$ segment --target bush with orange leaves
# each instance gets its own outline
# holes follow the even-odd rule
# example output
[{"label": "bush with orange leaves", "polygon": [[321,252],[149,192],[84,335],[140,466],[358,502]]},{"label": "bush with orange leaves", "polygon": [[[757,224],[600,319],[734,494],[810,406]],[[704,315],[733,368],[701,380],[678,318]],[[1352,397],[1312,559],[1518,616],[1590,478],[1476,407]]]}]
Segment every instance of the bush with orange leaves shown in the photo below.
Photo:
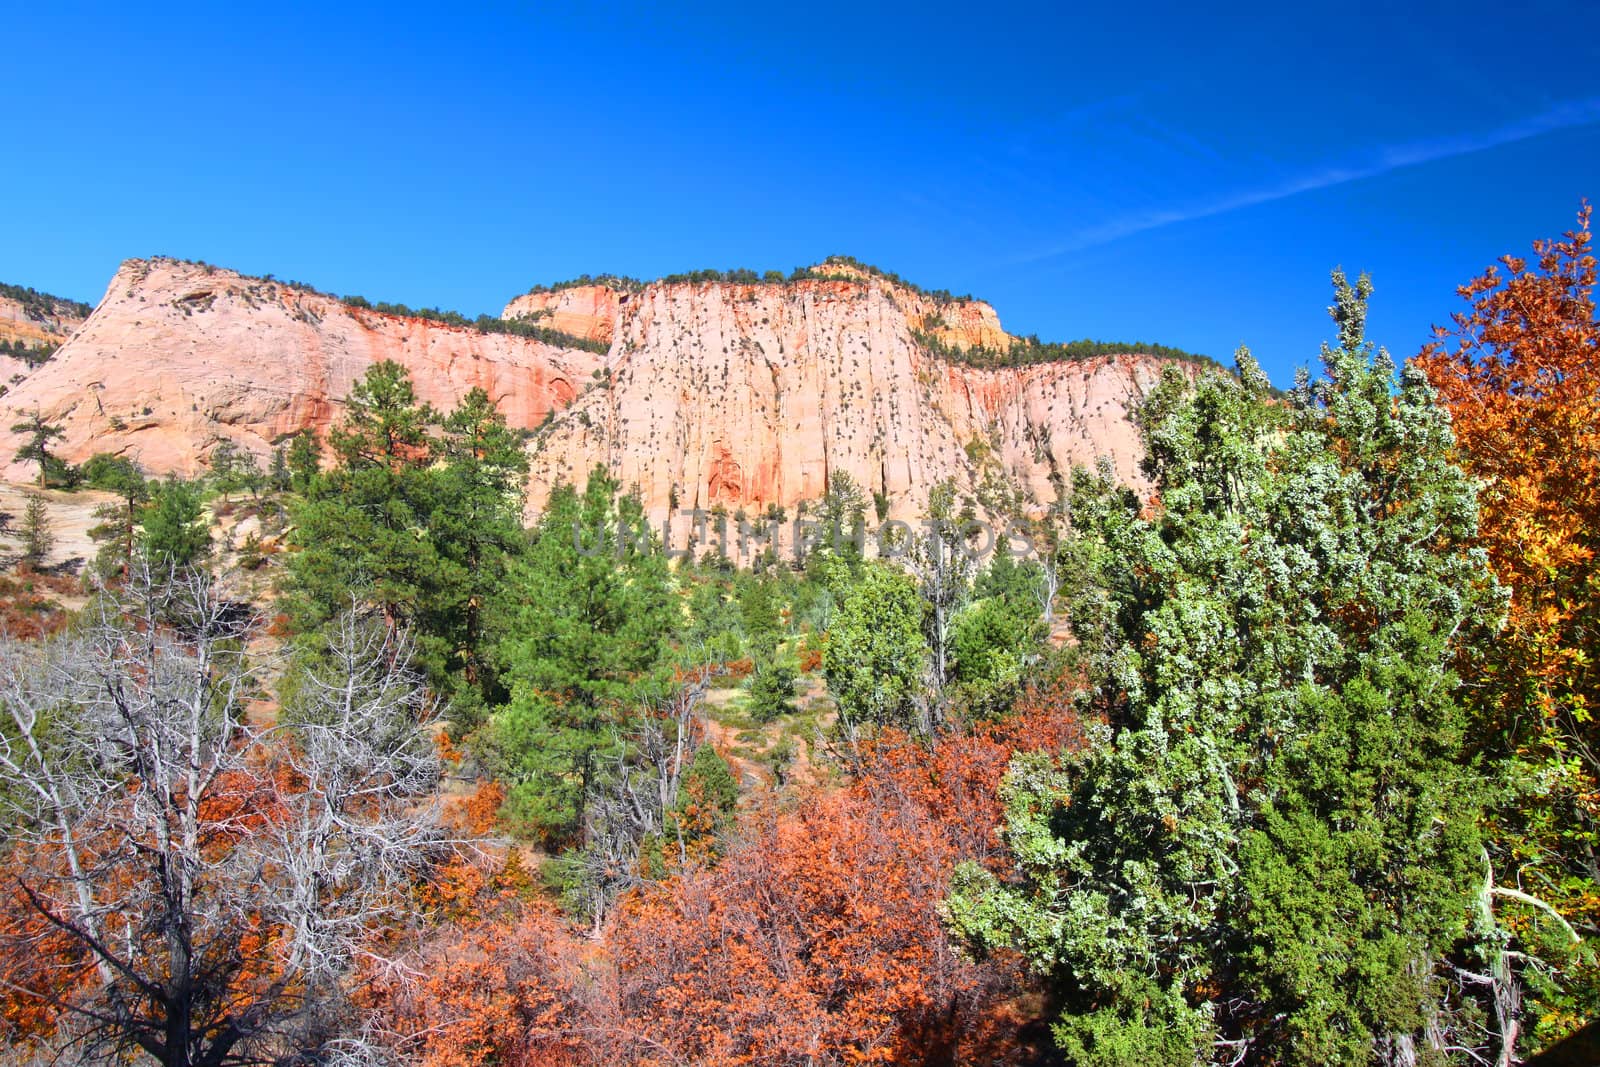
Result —
[{"label": "bush with orange leaves", "polygon": [[910,803],[890,812],[860,795],[823,797],[792,816],[765,816],[718,868],[681,876],[644,892],[627,907],[612,934],[622,1014],[629,1024],[633,1059],[638,1063],[773,1064],[904,1063],[934,1061],[968,1035],[968,1012],[993,985],[981,968],[960,958],[943,935],[936,906],[956,855],[945,835]]},{"label": "bush with orange leaves", "polygon": [[859,778],[844,792],[813,799],[791,814],[763,813],[718,868],[687,873],[635,896],[611,933],[622,1016],[636,1041],[632,1053],[640,1063],[789,1064],[1004,1062],[1019,1055],[1017,1005],[1021,979],[1014,960],[999,958],[976,964],[956,953],[938,913],[950,870],[963,859],[997,862],[998,784],[1013,753],[1023,747],[1077,746],[1084,734],[1069,701],[1070,681],[1057,679],[1030,687],[1017,717],[926,746],[901,735],[885,735],[867,752]]},{"label": "bush with orange leaves", "polygon": [[[14,882],[0,890],[0,1042],[16,1049],[53,1036],[59,1021],[58,1003],[71,999],[81,986],[93,980],[93,961],[86,950],[34,908],[24,892]],[[38,862],[38,857],[22,849],[13,849],[0,861],[0,870],[26,870]]]},{"label": "bush with orange leaves", "polygon": [[601,1029],[591,1023],[597,1013],[586,1003],[591,985],[589,955],[595,951],[575,938],[550,905],[519,904],[492,918],[478,918],[438,927],[422,945],[401,961],[403,969],[372,977],[368,986],[371,1005],[380,1008],[397,1052],[420,1067],[537,1067],[592,1062],[589,1053],[603,1044]]},{"label": "bush with orange leaves", "polygon": [[0,575],[0,632],[12,638],[27,640],[42,638],[65,629],[69,621],[68,614],[59,603],[49,597],[49,593],[75,593],[76,580],[56,578],[29,572],[15,577]]},{"label": "bush with orange leaves", "polygon": [[1058,751],[1080,749],[1087,741],[1084,721],[1073,705],[1083,682],[1077,675],[1054,669],[1027,682],[1014,703],[1012,715],[977,724],[968,733],[940,736],[935,744],[925,744],[901,731],[885,730],[868,747],[863,772],[852,788],[870,795],[900,796],[914,803],[938,825],[964,860],[973,860],[1003,870],[1004,858],[996,831],[1005,814],[998,790],[1014,753],[1031,750]]},{"label": "bush with orange leaves", "polygon": [[1032,1062],[1021,1038],[1034,1014],[1021,970],[1013,958],[965,959],[946,936],[939,910],[950,872],[961,860],[1001,863],[996,788],[1013,753],[1023,748],[1077,746],[1084,735],[1071,703],[1073,681],[1059,676],[1028,686],[1012,718],[929,744],[887,733],[864,751],[857,778],[847,788],[807,799],[794,811],[763,810],[750,816],[716,867],[694,866],[626,895],[599,942],[581,939],[545,903],[527,901],[519,874],[457,869],[428,893],[459,924],[438,926],[407,956],[399,978],[373,984],[406,1058],[430,1067],[574,1064],[834,1065]]}]

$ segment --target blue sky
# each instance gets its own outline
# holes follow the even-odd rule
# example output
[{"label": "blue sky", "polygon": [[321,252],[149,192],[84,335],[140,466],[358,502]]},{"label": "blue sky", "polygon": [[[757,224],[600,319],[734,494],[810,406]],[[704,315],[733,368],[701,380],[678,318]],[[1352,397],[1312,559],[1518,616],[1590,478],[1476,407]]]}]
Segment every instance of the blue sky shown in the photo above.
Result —
[{"label": "blue sky", "polygon": [[1327,272],[1336,265],[1375,276],[1371,336],[1409,356],[1459,304],[1453,290],[1497,256],[1569,227],[1582,196],[1600,197],[1600,11],[1590,4],[1268,6],[1221,16],[1204,5],[833,4],[652,7],[562,4],[307,6],[18,4],[0,6],[6,57],[0,71],[12,151],[1,173],[0,279],[95,301],[122,258],[164,253],[388,300],[490,313],[531,284],[602,270],[646,277],[704,267],[790,268],[843,251],[922,283],[991,299],[1010,330],[1046,337],[1158,341],[1224,357],[1248,342],[1282,385],[1329,334]]}]

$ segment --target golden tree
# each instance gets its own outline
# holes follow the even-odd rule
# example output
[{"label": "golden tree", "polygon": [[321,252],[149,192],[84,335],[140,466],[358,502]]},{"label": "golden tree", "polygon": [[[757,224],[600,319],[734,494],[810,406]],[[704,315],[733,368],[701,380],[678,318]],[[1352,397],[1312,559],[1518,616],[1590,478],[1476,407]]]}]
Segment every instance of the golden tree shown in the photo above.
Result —
[{"label": "golden tree", "polygon": [[[1587,203],[1564,239],[1535,241],[1533,260],[1508,255],[1458,291],[1469,304],[1418,360],[1452,416],[1462,464],[1482,480],[1480,538],[1493,568],[1511,596],[1505,630],[1493,641],[1481,643],[1467,671],[1480,683],[1485,745],[1514,760],[1498,841],[1523,886],[1552,901],[1572,924],[1592,937],[1600,931],[1600,735],[1593,716],[1600,705],[1600,673],[1594,660],[1600,637],[1600,390],[1600,325],[1596,321],[1596,260],[1592,252]],[[1564,1012],[1546,1012],[1546,1037],[1576,1021]],[[1594,984],[1592,963],[1586,980],[1569,974],[1567,989]]]}]

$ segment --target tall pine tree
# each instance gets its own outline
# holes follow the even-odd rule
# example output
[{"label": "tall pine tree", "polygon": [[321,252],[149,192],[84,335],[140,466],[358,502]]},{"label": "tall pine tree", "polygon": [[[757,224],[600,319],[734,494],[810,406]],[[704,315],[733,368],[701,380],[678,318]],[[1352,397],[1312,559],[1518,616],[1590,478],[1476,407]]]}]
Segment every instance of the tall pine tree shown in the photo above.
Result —
[{"label": "tall pine tree", "polygon": [[557,486],[523,556],[512,565],[501,606],[506,634],[499,647],[502,670],[512,692],[509,705],[495,714],[485,738],[492,761],[509,784],[506,811],[513,823],[554,840],[570,840],[582,826],[584,807],[618,742],[619,726],[646,697],[659,694],[666,684],[666,636],[673,630],[678,610],[664,557],[650,540],[638,498],[618,495],[618,484],[597,466],[581,496],[571,486]]}]

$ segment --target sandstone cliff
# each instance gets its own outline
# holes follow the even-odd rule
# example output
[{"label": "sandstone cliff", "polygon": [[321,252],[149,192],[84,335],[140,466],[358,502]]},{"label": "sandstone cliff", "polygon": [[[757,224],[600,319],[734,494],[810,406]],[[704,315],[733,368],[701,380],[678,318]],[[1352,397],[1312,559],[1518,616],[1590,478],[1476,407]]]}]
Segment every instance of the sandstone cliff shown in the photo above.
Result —
[{"label": "sandstone cliff", "polygon": [[[54,350],[65,342],[82,324],[85,318],[82,305],[37,294],[26,302],[4,292],[0,292],[0,344],[9,349],[19,346],[32,350]],[[34,370],[35,363],[0,351],[0,397],[18,385]]]},{"label": "sandstone cliff", "polygon": [[501,317],[508,319],[532,319],[561,332],[590,340],[610,344],[619,314],[631,298],[630,292],[605,285],[597,284],[568,287],[553,291],[533,292],[516,298],[506,305]]},{"label": "sandstone cliff", "polygon": [[[5,416],[36,408],[67,428],[59,453],[77,463],[100,451],[131,455],[152,472],[197,473],[215,444],[226,438],[263,458],[281,437],[306,427],[325,433],[354,382],[377,360],[394,359],[411,370],[421,397],[445,408],[474,385],[486,388],[514,427],[530,430],[530,511],[537,512],[557,480],[581,481],[597,462],[642,492],[652,517],[699,507],[756,513],[819,498],[836,472],[847,472],[897,518],[918,517],[934,484],[952,477],[961,495],[990,511],[1027,510],[1050,503],[1073,465],[1108,456],[1123,477],[1137,478],[1138,441],[1128,413],[1162,374],[1162,360],[1130,355],[986,371],[936,356],[923,343],[930,336],[947,348],[1004,348],[1011,341],[988,304],[928,294],[863,270],[826,266],[826,278],[762,284],[659,282],[644,286],[585,285],[518,297],[505,317],[530,316],[564,333],[611,343],[606,355],[346,306],[332,297],[219,269],[162,259],[124,263],[93,314],[52,360],[0,400]],[[6,478],[27,476],[13,463]]]},{"label": "sandstone cliff", "polygon": [[[410,369],[422,399],[447,407],[473,386],[483,386],[515,425],[531,427],[574,398],[601,362],[601,357],[531,340],[352,308],[331,297],[206,266],[161,259],[125,262],[90,318],[53,358],[1,401],[12,413],[36,408],[67,430],[57,449],[67,461],[78,462],[99,451],[130,455],[152,472],[194,475],[217,442],[225,438],[262,458],[281,436],[309,427],[322,433],[335,418],[342,399],[372,363],[391,358]],[[15,481],[21,473],[13,463],[5,476]]]},{"label": "sandstone cliff", "polygon": [[997,344],[1005,336],[988,305],[940,301],[868,276],[857,281],[801,281],[783,285],[653,284],[620,313],[605,379],[557,415],[532,442],[531,505],[536,508],[556,480],[580,481],[592,465],[603,462],[624,485],[637,484],[654,516],[675,499],[681,508],[761,509],[820,498],[834,472],[846,471],[866,490],[879,494],[895,517],[919,516],[935,483],[953,477],[960,492],[981,504],[1048,505],[1072,467],[1108,455],[1124,478],[1137,477],[1138,441],[1128,411],[1161,376],[1160,361],[1131,356],[983,371],[932,356],[913,335],[932,331],[960,347]]}]

